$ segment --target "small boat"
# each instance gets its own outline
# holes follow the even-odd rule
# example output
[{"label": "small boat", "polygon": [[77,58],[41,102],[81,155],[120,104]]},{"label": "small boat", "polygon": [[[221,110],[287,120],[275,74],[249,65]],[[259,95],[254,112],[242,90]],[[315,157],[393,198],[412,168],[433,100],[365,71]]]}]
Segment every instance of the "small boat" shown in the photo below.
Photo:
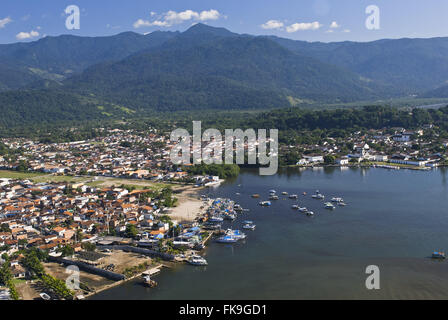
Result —
[{"label": "small boat", "polygon": [[290,197],[288,198],[293,199],[298,199],[298,195],[297,194],[293,194],[288,196]]},{"label": "small boat", "polygon": [[325,202],[325,209],[329,209],[331,210],[335,209],[335,207],[331,202],[327,202],[326,204]]},{"label": "small boat", "polygon": [[305,207],[299,207],[298,209],[299,211],[304,213],[308,212],[308,209]]},{"label": "small boat", "polygon": [[146,275],[143,277],[143,281],[144,285],[149,286],[147,287],[153,288],[157,286],[157,282],[153,280],[151,280],[150,275]]},{"label": "small boat", "polygon": [[240,193],[236,193],[237,196],[240,196],[242,194]]},{"label": "small boat", "polygon": [[436,251],[432,253],[432,258],[435,259],[445,259],[445,254],[444,252]]},{"label": "small boat", "polygon": [[236,243],[238,241],[235,237],[227,235],[223,236],[222,236],[216,239],[216,242],[221,243]]},{"label": "small boat", "polygon": [[215,216],[213,216],[209,218],[209,222],[223,222],[224,219],[221,217]]},{"label": "small boat", "polygon": [[253,230],[251,231],[255,230],[256,226],[253,222],[254,221],[243,221],[243,225],[242,228],[248,230]]},{"label": "small boat", "polygon": [[311,211],[307,211],[306,214],[308,216],[313,216],[314,214],[315,213]]},{"label": "small boat", "polygon": [[51,300],[51,298],[48,294],[44,293],[40,293],[39,296],[44,300]]},{"label": "small boat", "polygon": [[299,206],[297,205],[292,205],[292,207],[291,208],[295,210],[298,210],[299,208]]},{"label": "small boat", "polygon": [[282,195],[288,195],[288,192],[282,192]]},{"label": "small boat", "polygon": [[271,206],[271,202],[269,201],[263,201],[258,203],[260,204],[258,205],[265,206]]},{"label": "small boat", "polygon": [[261,196],[258,194],[254,194],[253,193],[252,198],[258,198]]},{"label": "small boat", "polygon": [[234,214],[225,214],[224,217],[225,220],[229,220],[231,221],[235,220],[237,216]]},{"label": "small boat", "polygon": [[226,235],[235,238],[237,240],[242,240],[246,238],[246,234],[240,232],[240,230],[235,230],[229,229],[226,231]]},{"label": "small boat", "polygon": [[319,193],[317,193],[313,195],[312,194],[312,198],[320,200],[325,198],[325,196]]},{"label": "small boat", "polygon": [[235,204],[233,208],[235,211],[243,211],[243,209],[239,204]]},{"label": "small boat", "polygon": [[276,195],[272,195],[268,198],[271,200],[279,200],[279,197]]},{"label": "small boat", "polygon": [[275,194],[277,192],[274,190],[269,190],[269,193],[271,193]]},{"label": "small boat", "polygon": [[339,197],[333,197],[331,200],[331,202],[338,202],[336,203],[344,202],[343,198]]},{"label": "small boat", "polygon": [[203,228],[206,230],[217,230],[221,229],[221,224],[213,223],[208,223],[204,224]]},{"label": "small boat", "polygon": [[306,196],[308,194],[305,192],[303,192],[303,195]]},{"label": "small boat", "polygon": [[345,206],[348,205],[344,202],[338,202],[338,206]]},{"label": "small boat", "polygon": [[202,257],[198,255],[193,255],[187,260],[189,264],[196,266],[204,266],[208,265],[208,262]]}]

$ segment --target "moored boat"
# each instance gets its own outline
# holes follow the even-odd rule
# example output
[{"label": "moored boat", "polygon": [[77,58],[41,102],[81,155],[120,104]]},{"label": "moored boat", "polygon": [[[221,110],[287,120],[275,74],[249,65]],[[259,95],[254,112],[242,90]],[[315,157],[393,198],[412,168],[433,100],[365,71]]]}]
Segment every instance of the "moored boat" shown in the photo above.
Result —
[{"label": "moored boat", "polygon": [[435,259],[445,259],[445,253],[440,251],[434,251],[432,254],[432,258]]},{"label": "moored boat", "polygon": [[208,265],[208,262],[202,257],[198,255],[193,255],[186,261],[190,264],[196,266],[204,266]]}]

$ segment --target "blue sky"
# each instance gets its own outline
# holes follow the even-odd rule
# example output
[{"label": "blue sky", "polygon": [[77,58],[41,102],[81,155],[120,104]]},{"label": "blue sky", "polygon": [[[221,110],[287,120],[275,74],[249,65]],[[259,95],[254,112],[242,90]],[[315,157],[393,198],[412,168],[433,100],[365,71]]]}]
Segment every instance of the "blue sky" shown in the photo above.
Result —
[{"label": "blue sky", "polygon": [[[2,0],[0,4],[0,43],[9,43],[21,41],[33,41],[49,35],[70,34],[88,36],[98,36],[111,35],[126,31],[145,33],[157,30],[185,30],[195,23],[200,22],[215,26],[225,27],[234,32],[258,35],[269,34],[299,40],[332,42],[348,40],[357,41],[368,41],[385,38],[448,36],[448,0],[442,0],[264,0],[165,0],[161,1],[147,0],[24,0]],[[80,30],[68,30],[65,25],[66,15],[63,10],[70,5],[76,5],[81,9]],[[364,24],[368,16],[365,12],[368,5],[377,5],[380,13],[380,30],[368,30]]]}]

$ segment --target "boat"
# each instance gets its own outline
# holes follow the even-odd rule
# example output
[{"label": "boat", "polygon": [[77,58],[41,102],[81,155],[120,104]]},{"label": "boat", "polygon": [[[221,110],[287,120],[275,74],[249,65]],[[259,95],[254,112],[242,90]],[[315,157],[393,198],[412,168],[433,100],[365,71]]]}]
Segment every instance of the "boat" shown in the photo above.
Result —
[{"label": "boat", "polygon": [[314,214],[315,213],[311,211],[307,211],[306,214],[309,216],[313,216]]},{"label": "boat", "polygon": [[253,193],[252,198],[258,198],[261,196],[258,194],[254,194]]},{"label": "boat", "polygon": [[153,288],[157,286],[157,282],[153,280],[151,280],[150,275],[145,275],[143,278],[143,284],[151,288]]},{"label": "boat", "polygon": [[269,193],[274,193],[275,195],[276,191],[274,190],[269,190]]},{"label": "boat", "polygon": [[279,197],[276,195],[272,195],[268,198],[271,200],[279,200]]},{"label": "boat", "polygon": [[243,221],[243,225],[242,228],[248,230],[255,230],[256,225],[252,222],[254,221]]},{"label": "boat", "polygon": [[282,195],[288,195],[288,192],[282,192]]},{"label": "boat", "polygon": [[325,202],[325,209],[329,209],[331,210],[335,209],[335,207],[331,202],[327,202],[326,204]]},{"label": "boat", "polygon": [[338,202],[336,203],[344,202],[343,198],[339,197],[333,197],[331,200],[331,202]]},{"label": "boat", "polygon": [[221,229],[221,224],[213,223],[208,223],[204,224],[203,228],[206,230],[217,230]]},{"label": "boat", "polygon": [[445,259],[445,253],[443,252],[438,251],[434,251],[432,254],[432,258],[435,259]]},{"label": "boat", "polygon": [[39,296],[44,300],[51,300],[51,297],[46,293],[40,293]]},{"label": "boat", "polygon": [[223,235],[225,236],[222,236],[216,239],[216,242],[221,243],[236,243],[238,241],[235,237],[227,235]]},{"label": "boat", "polygon": [[292,207],[291,208],[296,210],[300,208],[299,207],[298,205],[292,205]]},{"label": "boat", "polygon": [[225,214],[224,217],[225,220],[229,220],[232,221],[236,219],[236,215],[234,214]]},{"label": "boat", "polygon": [[303,192],[303,195],[306,196],[308,194],[305,192]]},{"label": "boat", "polygon": [[316,192],[313,196],[312,194],[312,198],[320,200],[325,198],[325,196],[320,193],[318,192],[320,191],[316,191]]},{"label": "boat", "polygon": [[243,211],[243,209],[239,204],[235,204],[233,208],[235,211]]},{"label": "boat", "polygon": [[304,213],[308,212],[308,209],[305,207],[299,207],[298,209],[299,211]]},{"label": "boat", "polygon": [[258,205],[265,206],[271,206],[271,202],[269,201],[262,201],[258,203],[260,204]]},{"label": "boat", "polygon": [[223,222],[224,219],[221,217],[217,216],[213,216],[209,218],[209,222]]},{"label": "boat", "polygon": [[208,262],[202,257],[198,255],[193,255],[186,261],[190,264],[196,266],[204,266],[208,265]]},{"label": "boat", "polygon": [[242,240],[246,238],[246,234],[240,232],[240,230],[235,230],[229,229],[226,231],[226,235],[235,238],[237,240]]},{"label": "boat", "polygon": [[290,197],[288,198],[293,199],[298,199],[298,195],[297,194],[293,194],[288,196]]},{"label": "boat", "polygon": [[338,202],[338,206],[345,206],[348,205],[344,202]]}]

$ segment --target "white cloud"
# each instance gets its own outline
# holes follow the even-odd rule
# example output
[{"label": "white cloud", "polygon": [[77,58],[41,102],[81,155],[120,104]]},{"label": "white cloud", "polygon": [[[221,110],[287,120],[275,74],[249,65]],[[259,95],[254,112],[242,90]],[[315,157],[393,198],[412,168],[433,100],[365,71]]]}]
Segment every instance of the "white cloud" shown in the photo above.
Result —
[{"label": "white cloud", "polygon": [[19,40],[29,39],[32,38],[37,37],[39,36],[39,32],[33,30],[29,32],[21,32],[16,35],[16,38]]},{"label": "white cloud", "polygon": [[12,19],[9,17],[7,17],[3,19],[0,19],[0,29],[5,27],[8,23],[12,22]]},{"label": "white cloud", "polygon": [[[155,20],[151,21],[147,20],[139,19],[133,24],[134,28],[146,27],[155,26],[164,27],[168,27],[188,21],[194,20],[195,21],[201,21],[216,20],[224,16],[216,10],[212,9],[207,11],[198,12],[191,10],[187,10],[180,12],[173,11],[171,10],[160,16]],[[157,14],[155,12],[151,12],[151,16],[155,16]]]},{"label": "white cloud", "polygon": [[284,23],[280,21],[276,20],[270,20],[265,23],[261,25],[261,28],[266,29],[280,29],[284,27]]},{"label": "white cloud", "polygon": [[330,24],[330,28],[332,29],[336,29],[340,27],[340,25],[335,21],[334,21]]},{"label": "white cloud", "polygon": [[286,31],[289,33],[298,32],[296,31],[312,30],[316,30],[320,29],[323,25],[316,21],[315,22],[307,23],[295,23],[291,25],[286,27]]}]

